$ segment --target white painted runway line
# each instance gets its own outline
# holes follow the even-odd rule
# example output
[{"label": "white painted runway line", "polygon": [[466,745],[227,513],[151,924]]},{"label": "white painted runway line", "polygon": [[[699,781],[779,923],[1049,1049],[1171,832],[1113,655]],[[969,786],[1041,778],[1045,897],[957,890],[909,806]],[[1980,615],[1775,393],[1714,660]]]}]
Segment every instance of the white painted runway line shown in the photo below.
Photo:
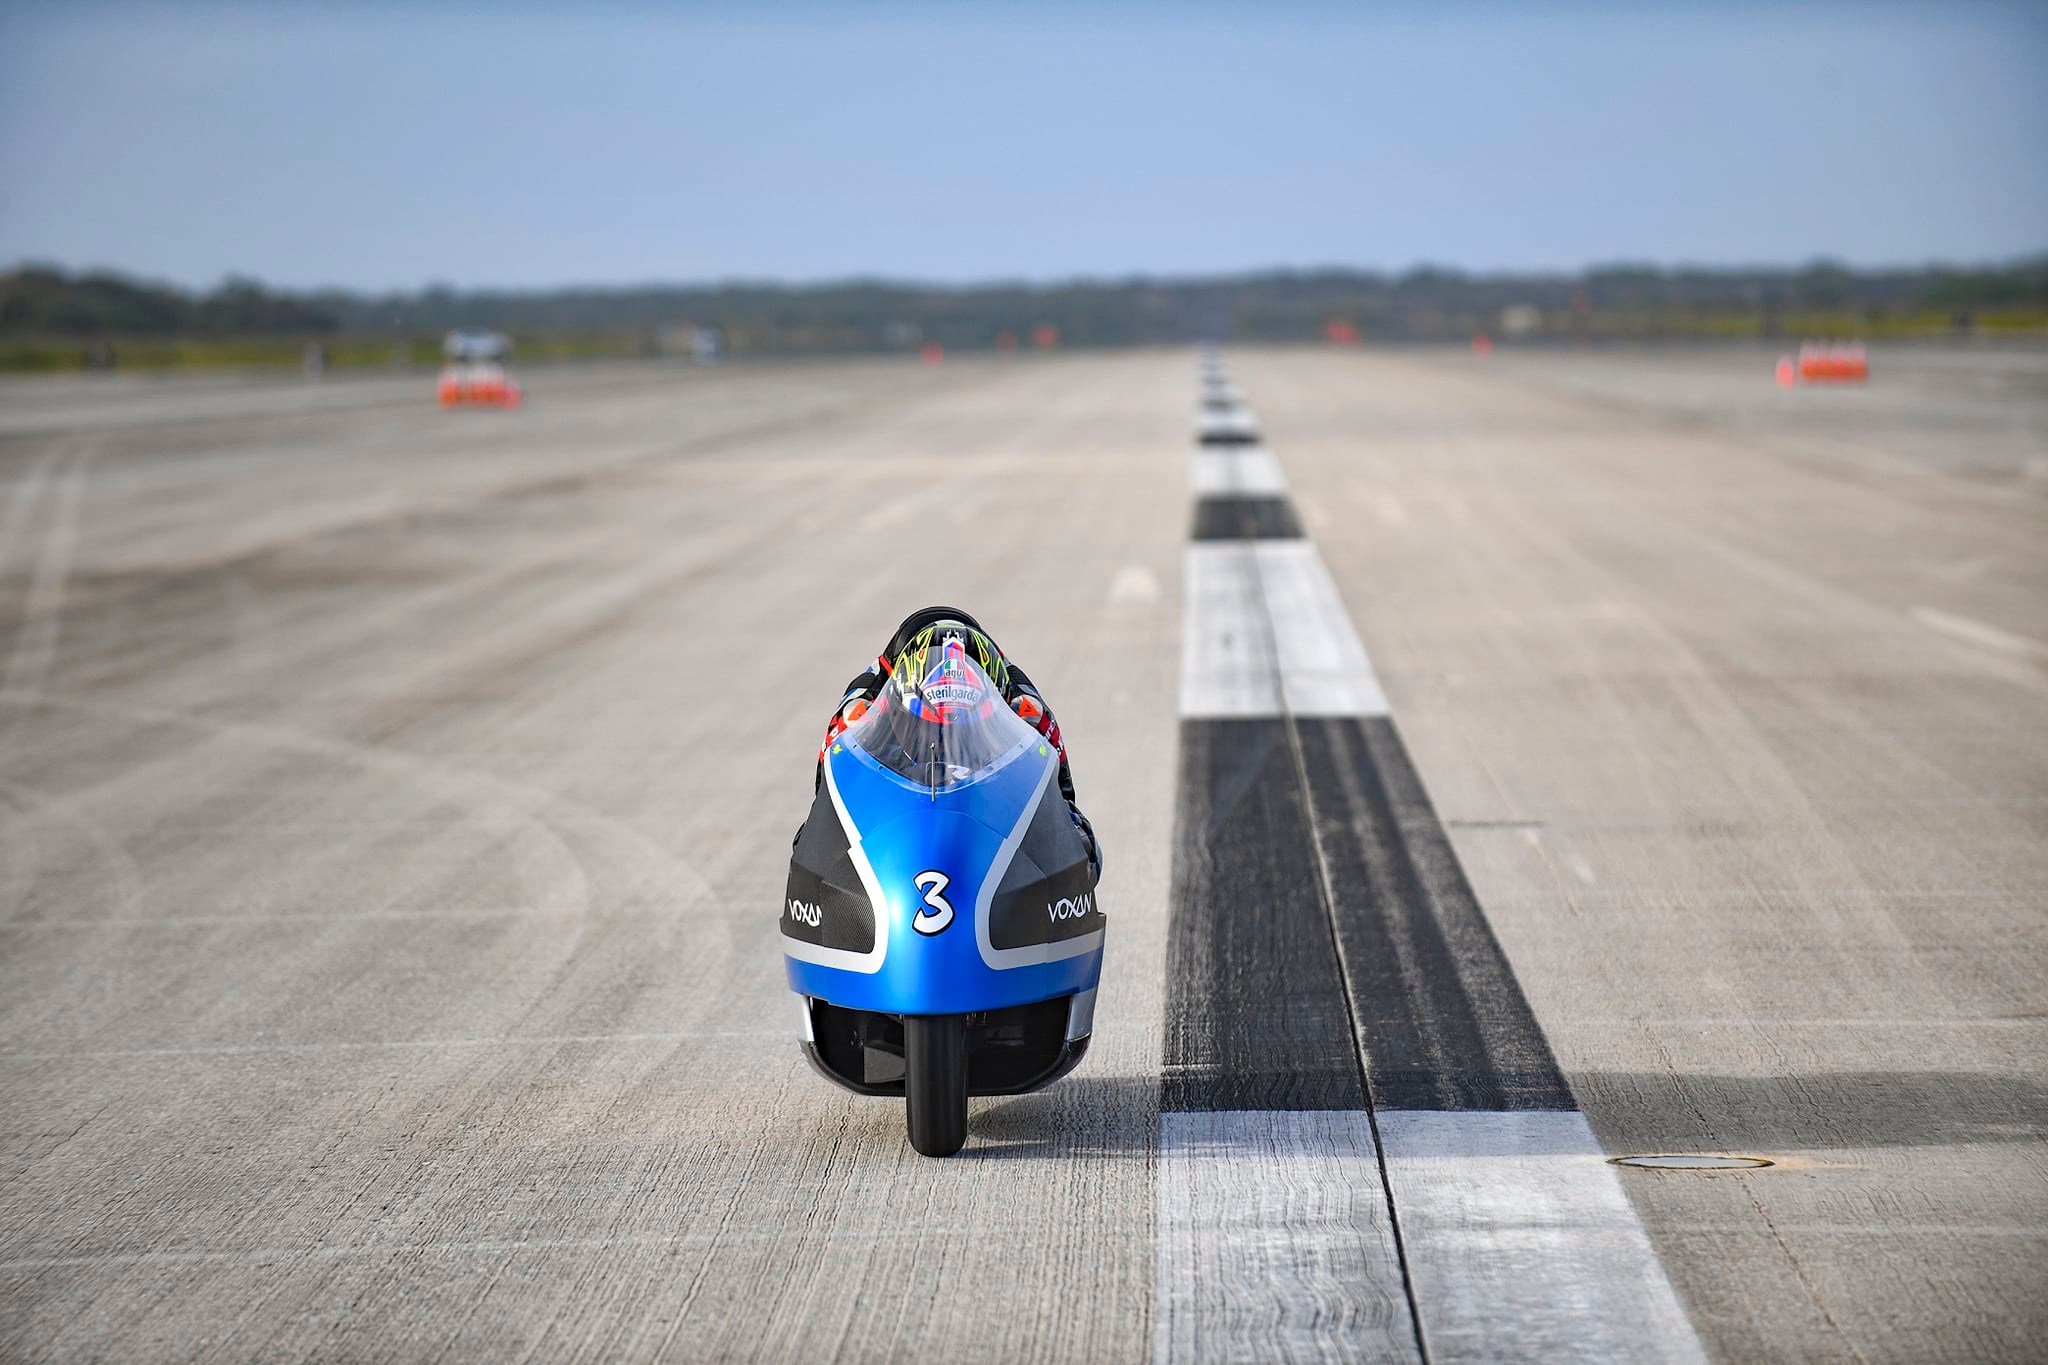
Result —
[{"label": "white painted runway line", "polygon": [[1380,1177],[1368,1114],[1343,1111],[1162,1113],[1157,1206],[1158,1263],[1153,1356],[1154,1362],[1420,1360]]},{"label": "white painted runway line", "polygon": [[1188,719],[1294,716],[1386,716],[1386,698],[1325,565],[1312,543],[1302,540],[1197,542],[1187,546],[1185,564],[1181,713]]},{"label": "white painted runway line", "polygon": [[1389,708],[1382,687],[1325,564],[1311,541],[1260,542],[1254,548],[1266,612],[1275,644],[1287,713],[1292,717],[1386,716]]},{"label": "white painted runway line", "polygon": [[1281,713],[1281,692],[1278,665],[1264,611],[1262,587],[1251,543],[1207,542],[1188,546],[1184,562],[1181,686],[1181,715],[1186,718],[1270,717]]},{"label": "white painted runway line", "polygon": [[1193,490],[1197,497],[1237,495],[1242,496],[1277,496],[1286,494],[1287,487],[1282,470],[1270,452],[1261,445],[1235,448],[1198,448],[1194,457],[1192,478]]},{"label": "white painted runway line", "polygon": [[1706,1355],[1597,1139],[1580,1112],[1426,1112],[1380,1110],[1376,1119],[1426,1349],[1431,1361],[1570,1361],[1701,1362]]},{"label": "white painted runway line", "polygon": [[1142,565],[1124,565],[1117,570],[1112,579],[1108,595],[1111,602],[1121,604],[1147,604],[1158,601],[1162,588],[1157,577],[1150,568]]}]

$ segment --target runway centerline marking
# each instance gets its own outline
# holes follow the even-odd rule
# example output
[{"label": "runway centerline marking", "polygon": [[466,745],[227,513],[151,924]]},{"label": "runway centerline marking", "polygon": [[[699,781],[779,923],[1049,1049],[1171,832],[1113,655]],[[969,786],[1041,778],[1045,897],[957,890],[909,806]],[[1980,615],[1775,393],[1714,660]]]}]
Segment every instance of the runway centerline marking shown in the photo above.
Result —
[{"label": "runway centerline marking", "polygon": [[1705,1355],[1605,1155],[1575,1103],[1401,742],[1376,673],[1329,573],[1293,509],[1277,461],[1263,446],[1199,450],[1191,469],[1197,504],[1185,561],[1181,749],[1162,1092],[1155,1362],[1221,1355],[1250,1358],[1463,1360],[1619,1358],[1693,1362]]},{"label": "runway centerline marking", "polygon": [[1198,499],[1221,495],[1258,496],[1285,496],[1287,487],[1283,471],[1270,452],[1260,445],[1233,449],[1197,448],[1192,468],[1192,484]]}]

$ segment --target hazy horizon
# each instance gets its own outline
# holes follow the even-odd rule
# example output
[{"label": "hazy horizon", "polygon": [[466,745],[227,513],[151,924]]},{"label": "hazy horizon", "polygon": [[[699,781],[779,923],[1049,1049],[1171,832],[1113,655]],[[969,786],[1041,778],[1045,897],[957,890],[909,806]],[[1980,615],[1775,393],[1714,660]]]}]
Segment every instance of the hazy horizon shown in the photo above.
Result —
[{"label": "hazy horizon", "polygon": [[1815,266],[1839,266],[1861,275],[1936,269],[1970,270],[2003,268],[2048,258],[2048,246],[2007,257],[1975,260],[1945,259],[1860,263],[1825,257],[1794,261],[1670,262],[1619,259],[1588,262],[1578,267],[1480,270],[1442,261],[1420,261],[1393,267],[1330,263],[1302,265],[1279,264],[1227,270],[1182,272],[1098,272],[1041,277],[991,276],[956,279],[931,279],[871,272],[811,277],[746,276],[545,281],[514,286],[495,282],[431,279],[409,284],[360,286],[334,283],[289,286],[242,271],[229,271],[211,281],[186,282],[97,264],[30,257],[0,262],[0,271],[53,267],[72,277],[109,274],[137,283],[203,294],[235,280],[247,280],[282,292],[305,295],[339,293],[369,298],[445,289],[462,294],[551,294],[760,288],[802,290],[863,286],[964,292],[1010,288],[1038,290],[1151,283],[1163,285],[1223,283],[1243,279],[1332,274],[1370,274],[1393,280],[1422,271],[1442,272],[1472,279],[1574,279],[1601,270],[1642,268],[1666,273],[1739,274],[1801,271]]},{"label": "hazy horizon", "polygon": [[1316,3],[1237,12],[1211,6],[988,7],[963,18],[928,6],[671,11],[622,2],[567,18],[536,7],[263,7],[216,3],[197,7],[0,8],[0,262],[101,269],[202,290],[235,273],[290,291],[543,290],[878,280],[945,287],[1205,277],[1327,269],[1571,274],[1601,264],[1785,269],[1827,259],[1860,269],[2007,263],[2048,249],[2048,75],[2048,14],[2023,4],[1684,6],[1644,14],[1603,5],[1482,6],[1449,16],[1404,3],[1364,13]]}]

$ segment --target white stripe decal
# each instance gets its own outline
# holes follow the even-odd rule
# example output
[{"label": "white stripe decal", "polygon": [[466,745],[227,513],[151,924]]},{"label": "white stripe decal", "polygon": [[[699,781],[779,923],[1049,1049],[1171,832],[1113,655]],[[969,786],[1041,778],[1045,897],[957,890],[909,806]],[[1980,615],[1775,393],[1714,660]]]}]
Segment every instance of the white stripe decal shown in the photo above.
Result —
[{"label": "white stripe decal", "polygon": [[1382,1112],[1376,1120],[1426,1345],[1432,1361],[1705,1361],[1705,1354],[1597,1138],[1579,1112]]},{"label": "white stripe decal", "polygon": [[849,855],[873,908],[875,920],[875,944],[868,953],[860,953],[808,943],[786,935],[781,938],[786,955],[814,964],[867,974],[878,973],[886,957],[893,909],[867,857],[858,827],[841,797],[834,774],[834,765],[828,761],[824,766],[825,783],[833,806],[849,844]]},{"label": "white stripe decal", "polygon": [[991,935],[991,911],[993,898],[1018,849],[1058,767],[1058,760],[1048,754],[1031,799],[1025,804],[981,879],[973,915],[978,948],[984,964],[994,971],[1060,961],[1097,950],[1103,942],[1106,931],[1101,929],[1069,939],[1008,949],[994,948]]},{"label": "white stripe decal", "polygon": [[1236,448],[1199,449],[1194,458],[1192,478],[1193,490],[1197,497],[1224,495],[1253,496],[1280,496],[1286,493],[1286,482],[1280,466],[1268,450],[1258,445]]},{"label": "white stripe decal", "polygon": [[1311,542],[1297,541],[1195,542],[1185,552],[1181,711],[1187,718],[1302,716],[1385,716],[1388,709],[1384,693],[1327,570]]},{"label": "white stripe decal", "polygon": [[1157,1270],[1152,1361],[1417,1361],[1418,1355],[1366,1113],[1335,1111],[1162,1113],[1156,1216]]}]

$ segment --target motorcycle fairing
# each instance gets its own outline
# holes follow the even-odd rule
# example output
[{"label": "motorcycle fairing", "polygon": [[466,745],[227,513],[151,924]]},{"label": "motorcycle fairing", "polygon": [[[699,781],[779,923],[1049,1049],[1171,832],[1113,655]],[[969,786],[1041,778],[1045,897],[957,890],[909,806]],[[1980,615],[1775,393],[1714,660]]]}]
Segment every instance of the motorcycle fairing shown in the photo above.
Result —
[{"label": "motorcycle fairing", "polygon": [[[1099,976],[1104,923],[1087,885],[1088,912],[1054,921],[1042,896],[1056,888],[1051,905],[1080,886],[1067,853],[1081,848],[1055,784],[1057,758],[1045,744],[1027,745],[1000,765],[967,781],[929,789],[917,788],[855,745],[835,744],[824,758],[825,793],[799,837],[786,901],[824,884],[835,894],[851,894],[835,857],[831,867],[797,866],[807,842],[813,858],[833,848],[831,837],[808,827],[827,818],[841,822],[849,862],[873,911],[874,947],[861,955],[795,934],[786,903],[782,919],[789,984],[794,991],[844,1007],[893,1014],[948,1014],[1003,1009],[1094,988]],[[940,903],[953,913],[938,932],[919,933],[912,924],[921,913],[930,924]],[[1056,824],[1038,819],[1046,805],[1064,822],[1074,850],[1059,849]],[[1009,876],[1027,844],[1038,852]],[[990,937],[997,920],[1005,925],[1003,947]],[[1044,928],[1035,936],[1029,931],[1033,906]],[[1055,864],[1050,876],[1037,857]]]},{"label": "motorcycle fairing", "polygon": [[816,950],[811,959],[855,971],[877,970],[881,957],[878,928],[867,880],[873,874],[863,871],[864,851],[855,849],[847,834],[846,823],[834,808],[834,791],[821,784],[812,809],[794,844],[785,895],[782,931],[787,939]]},{"label": "motorcycle fairing", "polygon": [[[1064,800],[1040,798],[990,902],[982,954],[991,967],[1008,967],[1060,955],[1073,941],[1100,934],[1106,922],[1094,896],[1095,870]],[[1059,944],[1059,951],[1040,951]]]}]

